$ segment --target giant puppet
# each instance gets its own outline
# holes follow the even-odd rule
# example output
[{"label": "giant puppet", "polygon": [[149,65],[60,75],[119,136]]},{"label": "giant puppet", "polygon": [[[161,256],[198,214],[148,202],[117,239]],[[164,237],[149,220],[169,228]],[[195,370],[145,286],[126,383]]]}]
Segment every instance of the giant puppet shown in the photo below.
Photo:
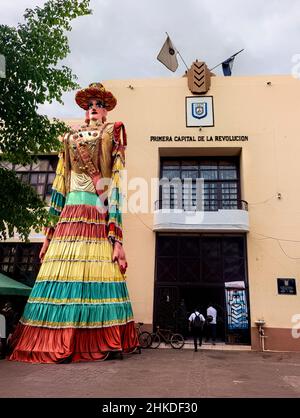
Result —
[{"label": "giant puppet", "polygon": [[12,340],[12,352],[9,360],[44,363],[55,363],[75,361],[104,360],[110,352],[132,352],[138,345],[131,303],[125,281],[127,264],[123,247],[121,202],[122,196],[120,175],[125,163],[126,132],[122,122],[110,123],[106,121],[107,113],[116,106],[116,98],[99,83],[92,83],[88,87],[77,92],[75,99],[77,104],[86,111],[86,123],[79,129],[73,130],[63,137],[64,146],[60,155],[53,187],[50,212],[58,218],[56,225],[46,228],[46,237],[40,254],[42,265],[21,319]]}]

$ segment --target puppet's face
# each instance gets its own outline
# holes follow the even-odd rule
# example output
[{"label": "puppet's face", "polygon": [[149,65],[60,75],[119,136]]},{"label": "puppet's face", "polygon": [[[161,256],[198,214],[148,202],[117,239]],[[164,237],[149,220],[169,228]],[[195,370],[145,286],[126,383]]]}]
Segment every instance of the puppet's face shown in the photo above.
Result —
[{"label": "puppet's face", "polygon": [[89,102],[88,109],[89,107],[88,111],[89,119],[91,120],[98,121],[98,120],[102,121],[106,118],[107,112],[106,108],[105,107],[105,103],[98,99],[91,99]]}]

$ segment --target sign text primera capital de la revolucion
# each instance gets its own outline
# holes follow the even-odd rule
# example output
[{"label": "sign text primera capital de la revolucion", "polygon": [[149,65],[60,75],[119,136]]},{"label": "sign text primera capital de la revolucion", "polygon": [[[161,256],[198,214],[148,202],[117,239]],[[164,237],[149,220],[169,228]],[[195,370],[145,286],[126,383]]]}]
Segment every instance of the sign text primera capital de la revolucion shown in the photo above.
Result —
[{"label": "sign text primera capital de la revolucion", "polygon": [[248,136],[149,136],[150,142],[217,142],[238,141],[248,141]]}]

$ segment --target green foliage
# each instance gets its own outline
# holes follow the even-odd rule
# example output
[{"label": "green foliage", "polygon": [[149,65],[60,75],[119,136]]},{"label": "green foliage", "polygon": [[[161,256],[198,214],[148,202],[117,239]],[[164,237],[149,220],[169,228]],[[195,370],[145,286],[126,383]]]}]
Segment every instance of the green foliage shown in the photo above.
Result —
[{"label": "green foliage", "polygon": [[39,197],[34,189],[30,186],[19,181],[14,171],[9,170],[0,167],[0,182],[1,186],[0,201],[0,239],[5,239],[9,236],[13,235],[14,229],[16,226],[21,239],[25,239],[27,238],[31,228],[39,229],[40,225],[47,224],[49,221],[48,211],[44,208],[44,204]]},{"label": "green foliage", "polygon": [[15,28],[0,24],[0,53],[6,57],[6,78],[0,79],[0,119],[4,122],[0,131],[0,150],[8,161],[19,163],[26,163],[30,161],[31,155],[45,153],[58,147],[58,136],[65,132],[67,128],[63,123],[57,120],[51,121],[46,117],[37,113],[38,105],[55,100],[62,103],[61,96],[65,92],[79,87],[75,81],[76,77],[72,74],[71,69],[65,66],[57,67],[58,63],[70,53],[66,31],[71,30],[70,21],[79,16],[89,14],[89,0],[78,1],[64,0],[49,0],[43,8],[27,9],[25,13],[25,24],[20,24]]},{"label": "green foliage", "polygon": [[[47,102],[57,101],[62,103],[62,94],[67,91],[73,90],[79,87],[70,68],[63,66],[58,66],[60,60],[64,59],[70,51],[66,34],[71,28],[70,22],[77,17],[90,14],[89,4],[91,0],[49,0],[44,6],[26,10],[24,16],[26,22],[15,27],[0,24],[0,53],[6,57],[6,78],[0,78],[0,151],[3,160],[21,164],[29,163],[35,155],[48,153],[60,147],[58,137],[67,131],[67,127],[63,122],[56,119],[50,121],[47,116],[38,114],[38,106]],[[27,186],[19,184],[19,189],[21,196],[15,195],[15,208],[20,207],[20,213],[24,218],[18,217],[18,211],[7,221],[10,229],[14,222],[19,232],[24,236],[30,227],[30,221],[34,226],[45,218],[41,216],[42,206],[32,193],[25,197],[25,190],[29,190]],[[1,179],[2,195],[7,192],[5,187],[12,181],[17,190],[17,179],[12,180],[12,174],[7,171],[1,169]],[[1,201],[1,220],[5,214],[5,200]],[[7,200],[8,210],[12,207],[14,195],[11,195],[11,201]],[[31,211],[24,217],[25,203]],[[3,232],[3,222],[0,227],[0,237]]]}]

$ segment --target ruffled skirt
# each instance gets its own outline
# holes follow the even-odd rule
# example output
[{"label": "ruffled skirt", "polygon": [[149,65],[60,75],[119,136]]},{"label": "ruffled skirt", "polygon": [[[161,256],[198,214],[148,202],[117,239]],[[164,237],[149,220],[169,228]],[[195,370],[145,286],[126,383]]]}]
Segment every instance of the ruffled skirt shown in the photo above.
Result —
[{"label": "ruffled skirt", "polygon": [[[106,214],[98,210],[97,205],[89,204],[70,204],[70,198],[62,212],[22,317],[12,339],[13,352],[8,359],[36,363],[58,363],[66,360],[74,361],[104,360],[111,351],[131,352],[138,346],[138,342],[131,304],[124,275],[120,271],[118,264],[112,261],[113,248],[107,237],[107,227]],[[87,202],[91,203],[91,194],[87,192]]]}]

